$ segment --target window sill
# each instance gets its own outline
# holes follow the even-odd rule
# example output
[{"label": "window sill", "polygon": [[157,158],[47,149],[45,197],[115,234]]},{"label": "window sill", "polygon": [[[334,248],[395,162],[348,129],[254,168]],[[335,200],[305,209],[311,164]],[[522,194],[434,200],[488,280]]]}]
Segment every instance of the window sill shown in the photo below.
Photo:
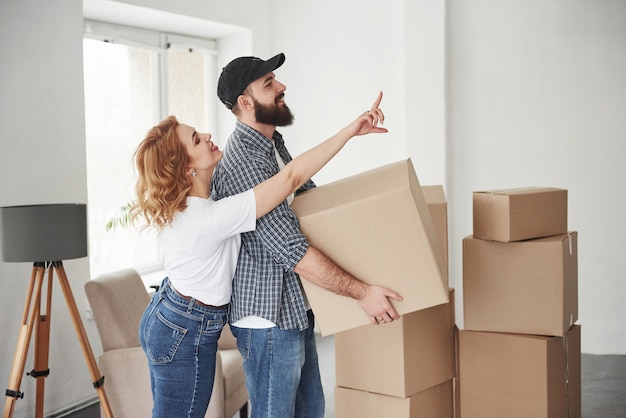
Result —
[{"label": "window sill", "polygon": [[150,293],[155,290],[150,286],[160,286],[162,281],[165,277],[165,270],[158,270],[156,271],[147,272],[143,273],[139,273],[141,277],[144,284]]}]

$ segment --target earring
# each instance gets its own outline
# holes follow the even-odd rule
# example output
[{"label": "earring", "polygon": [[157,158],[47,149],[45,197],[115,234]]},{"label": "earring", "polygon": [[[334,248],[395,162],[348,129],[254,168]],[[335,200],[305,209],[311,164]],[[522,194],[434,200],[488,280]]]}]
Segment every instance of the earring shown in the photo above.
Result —
[{"label": "earring", "polygon": [[198,176],[197,175],[197,171],[196,173],[195,169],[192,169],[192,171],[191,175],[194,177]]}]

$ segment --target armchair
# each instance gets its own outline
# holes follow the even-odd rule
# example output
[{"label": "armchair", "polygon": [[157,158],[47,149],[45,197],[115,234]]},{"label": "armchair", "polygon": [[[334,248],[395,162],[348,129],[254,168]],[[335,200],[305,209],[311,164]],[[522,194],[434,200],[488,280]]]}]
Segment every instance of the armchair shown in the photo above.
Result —
[{"label": "armchair", "polygon": [[[105,274],[85,284],[85,290],[96,324],[102,345],[103,353],[98,360],[101,371],[105,378],[105,388],[115,418],[131,417],[135,418],[150,417],[153,403],[151,393],[149,371],[147,359],[139,343],[138,330],[140,320],[144,310],[150,301],[150,297],[139,275],[134,269],[125,269],[113,273]],[[245,378],[242,365],[242,359],[236,347],[235,339],[229,328],[225,327],[219,340],[213,393],[205,418],[231,418],[239,411],[240,418],[247,418],[247,408],[248,396],[245,386]]]}]

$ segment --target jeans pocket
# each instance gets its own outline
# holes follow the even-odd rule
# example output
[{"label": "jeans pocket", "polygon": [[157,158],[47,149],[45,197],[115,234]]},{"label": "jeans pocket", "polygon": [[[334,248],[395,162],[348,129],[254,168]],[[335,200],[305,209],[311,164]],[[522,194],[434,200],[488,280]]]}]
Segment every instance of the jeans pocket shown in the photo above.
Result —
[{"label": "jeans pocket", "polygon": [[149,357],[151,362],[156,364],[163,363],[168,363],[172,361],[180,345],[188,331],[187,329],[175,324],[164,317],[162,313],[157,311],[151,325],[149,326],[146,344],[146,352]]}]

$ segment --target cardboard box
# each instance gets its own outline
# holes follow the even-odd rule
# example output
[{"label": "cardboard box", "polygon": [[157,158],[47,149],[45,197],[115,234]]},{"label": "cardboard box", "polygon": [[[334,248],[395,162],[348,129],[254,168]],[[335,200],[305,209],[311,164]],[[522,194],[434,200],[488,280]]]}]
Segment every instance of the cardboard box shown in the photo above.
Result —
[{"label": "cardboard box", "polygon": [[506,242],[537,238],[567,233],[567,190],[556,188],[522,188],[518,189],[473,192],[473,234],[476,238]]},{"label": "cardboard box", "polygon": [[442,185],[430,185],[421,187],[432,219],[434,224],[437,236],[439,237],[440,251],[444,256],[444,275],[448,284],[449,284],[449,275],[448,232],[448,208],[445,193]]},{"label": "cardboard box", "polygon": [[448,381],[407,398],[401,398],[340,387],[335,387],[335,418],[379,418],[383,417],[404,418],[453,418],[453,397],[452,380]]},{"label": "cardboard box", "polygon": [[465,418],[503,417],[512,418],[566,417],[575,418],[581,416],[581,327],[575,324],[563,337],[537,336],[516,334],[481,332],[460,330],[459,337],[460,383],[460,417]]},{"label": "cardboard box", "polygon": [[[295,198],[291,206],[299,219],[301,229],[312,245],[319,249],[343,269],[367,283],[384,286],[401,294],[405,299],[401,302],[391,301],[397,313],[404,314],[448,302],[448,290],[444,267],[445,259],[440,250],[441,246],[419,182],[409,159],[382,167],[307,191]],[[318,327],[324,336],[369,324],[370,320],[356,300],[330,292],[303,279],[302,283],[309,301],[315,313]]]},{"label": "cardboard box", "polygon": [[450,289],[450,302],[423,310],[403,315],[401,319],[388,324],[365,326],[339,333],[334,336],[335,352],[336,384],[342,387],[399,397],[407,397],[452,379],[455,371],[455,350],[454,335],[455,327],[454,290]]},{"label": "cardboard box", "polygon": [[560,336],[564,335],[578,318],[578,281],[577,232],[567,234],[525,241],[504,243],[466,237],[463,241],[463,274],[464,320],[465,329],[472,330]]}]

